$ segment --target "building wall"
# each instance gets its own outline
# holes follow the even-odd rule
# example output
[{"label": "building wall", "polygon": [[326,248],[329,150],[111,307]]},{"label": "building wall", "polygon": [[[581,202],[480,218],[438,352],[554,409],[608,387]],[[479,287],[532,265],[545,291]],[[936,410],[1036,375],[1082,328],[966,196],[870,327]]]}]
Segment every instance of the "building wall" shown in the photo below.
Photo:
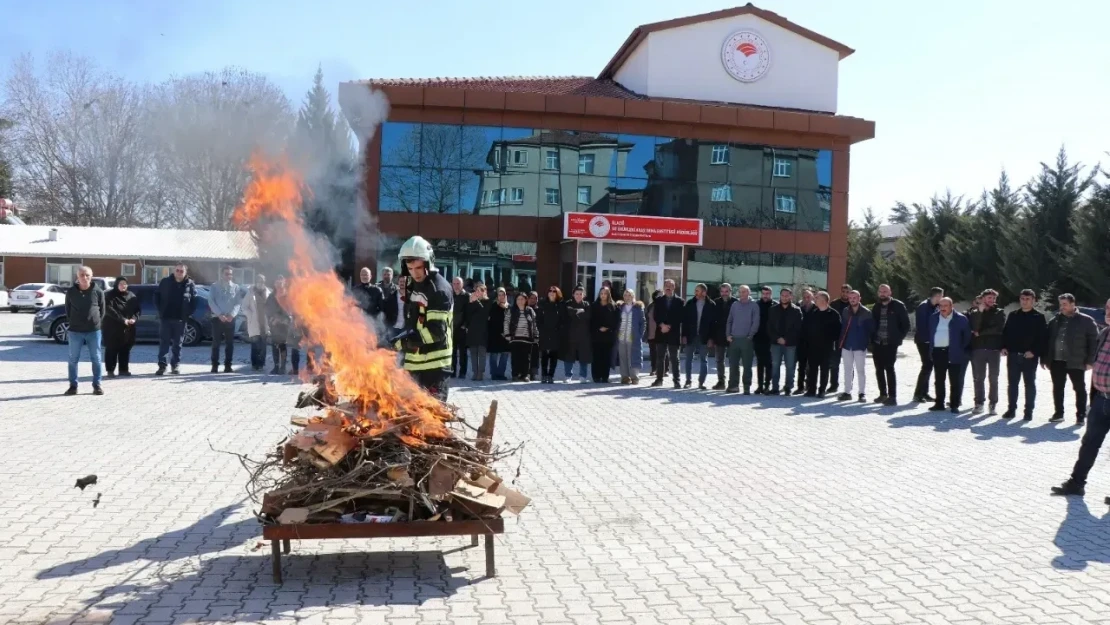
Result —
[{"label": "building wall", "polygon": [[21,284],[43,282],[45,278],[45,258],[5,256],[4,261],[4,287],[11,289]]},{"label": "building wall", "polygon": [[[741,15],[730,18],[699,23],[650,33],[630,59],[633,63],[622,67],[614,76],[617,82],[638,93],[652,97],[724,102],[793,109],[833,112],[837,110],[838,52],[753,15]],[[770,67],[762,78],[750,83],[739,82],[727,72],[722,61],[722,48],[731,35],[742,30],[754,31],[764,39],[770,49]]]},{"label": "building wall", "polygon": [[[391,122],[544,129],[664,137],[684,137],[750,145],[778,146],[785,149],[830,150],[832,173],[828,231],[778,230],[706,225],[704,247],[711,250],[828,256],[827,281],[829,285],[842,283],[846,274],[849,152],[851,143],[874,136],[874,123],[854,118],[733,107],[572,96],[544,96],[539,94],[482,92],[459,89],[404,86],[385,89],[392,105],[389,118]],[[428,238],[537,242],[537,281],[541,284],[556,283],[560,272],[558,252],[561,239],[561,218],[555,217],[449,212],[385,211],[381,209],[382,155],[382,133],[376,133],[364,149],[367,203],[371,217],[383,234],[402,238],[417,233]],[[388,237],[378,237],[371,233],[359,237],[356,244],[357,265],[373,265]]]},{"label": "building wall", "polygon": [[[140,259],[136,258],[88,259],[75,258],[74,261],[89,266],[93,271],[94,276],[115,278],[121,275],[123,263],[135,264],[135,274],[129,277],[129,282],[136,284],[153,281],[144,279],[144,266],[172,267],[178,259]],[[25,283],[45,282],[47,259],[42,257],[5,256],[0,258],[4,264],[3,287],[10,289]],[[255,263],[239,261],[228,262],[205,260],[186,260],[192,277],[200,284],[208,284],[216,281],[219,276],[219,269],[226,264],[236,267],[249,270],[249,275],[253,275]]]}]

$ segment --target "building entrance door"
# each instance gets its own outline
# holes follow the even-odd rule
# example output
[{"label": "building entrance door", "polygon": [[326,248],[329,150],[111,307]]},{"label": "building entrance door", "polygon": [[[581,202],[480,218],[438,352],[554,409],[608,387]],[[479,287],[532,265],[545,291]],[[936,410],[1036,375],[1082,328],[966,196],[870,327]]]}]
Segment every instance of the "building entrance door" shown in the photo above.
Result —
[{"label": "building entrance door", "polygon": [[621,301],[625,289],[631,289],[637,299],[646,303],[650,302],[651,293],[658,288],[662,281],[660,268],[648,266],[603,264],[600,267],[600,278],[594,294],[595,298],[606,280],[611,283],[613,299],[617,301]]}]

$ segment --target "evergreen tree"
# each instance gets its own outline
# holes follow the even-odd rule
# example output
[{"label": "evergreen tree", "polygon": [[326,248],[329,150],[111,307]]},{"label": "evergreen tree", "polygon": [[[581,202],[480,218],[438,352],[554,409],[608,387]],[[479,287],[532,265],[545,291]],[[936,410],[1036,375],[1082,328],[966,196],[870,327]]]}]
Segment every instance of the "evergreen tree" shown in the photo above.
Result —
[{"label": "evergreen tree", "polygon": [[996,188],[985,192],[978,203],[969,205],[953,231],[942,244],[942,251],[948,266],[950,281],[949,285],[954,297],[970,299],[986,288],[994,288],[1000,292],[1000,301],[1004,304],[1015,301],[1022,287],[1014,290],[1004,277],[1000,266],[999,233],[1005,225],[1012,221],[1020,208],[1020,201],[1015,191],[1011,188],[1007,174],[1003,170]]},{"label": "evergreen tree", "polygon": [[342,277],[353,276],[354,250],[356,232],[359,180],[356,154],[352,146],[352,136],[345,119],[333,109],[330,94],[325,87],[322,69],[318,68],[312,87],[307,93],[298,114],[291,149],[292,156],[305,177],[309,191],[304,200],[307,226],[329,239],[340,255],[336,267]]},{"label": "evergreen tree", "polygon": [[1072,218],[1083,196],[1093,183],[1097,168],[1085,173],[1081,164],[1069,164],[1065,150],[1061,147],[1053,167],[1041,162],[1041,172],[1026,185],[1024,220],[1029,223],[1014,223],[1003,231],[1005,240],[1002,257],[1003,272],[1012,288],[1023,283],[1037,291],[1048,290],[1059,292],[1074,290],[1076,283],[1066,273],[1066,254],[1073,242]]},{"label": "evergreen tree", "polygon": [[951,286],[951,270],[942,248],[944,242],[960,225],[969,209],[962,196],[954,197],[949,190],[943,197],[933,196],[928,207],[917,204],[913,205],[914,217],[899,245],[900,259],[909,290],[916,297],[924,297],[933,286],[941,286],[948,290]]},{"label": "evergreen tree", "polygon": [[875,291],[870,287],[873,263],[882,242],[882,235],[880,229],[880,223],[869,207],[865,213],[864,222],[860,225],[850,224],[848,239],[847,282],[860,292],[863,300],[868,302],[875,301]]},{"label": "evergreen tree", "polygon": [[1094,191],[1088,201],[1073,215],[1072,226],[1075,241],[1069,248],[1067,263],[1070,275],[1078,286],[1076,296],[1082,301],[1101,306],[1110,296],[1110,224],[1110,184],[1095,185]]}]

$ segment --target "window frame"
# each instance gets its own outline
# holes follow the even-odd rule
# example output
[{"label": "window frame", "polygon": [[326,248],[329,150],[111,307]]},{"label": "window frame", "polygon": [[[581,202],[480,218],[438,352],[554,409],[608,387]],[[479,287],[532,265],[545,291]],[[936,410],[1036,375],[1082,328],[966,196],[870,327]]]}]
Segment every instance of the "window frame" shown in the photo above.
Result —
[{"label": "window frame", "polygon": [[510,148],[509,150],[508,167],[517,168],[528,168],[528,150],[523,148]]},{"label": "window frame", "polygon": [[559,150],[550,150],[545,150],[544,161],[544,170],[549,171],[558,171],[560,168]]},{"label": "window frame", "polygon": [[[545,205],[561,205],[561,190],[557,187],[547,187],[545,190]],[[552,193],[554,196],[554,201],[552,201]]]},{"label": "window frame", "polygon": [[[711,202],[732,202],[732,188],[730,184],[715,185],[711,189]],[[719,197],[719,195],[723,195],[723,197]]]},{"label": "window frame", "polygon": [[[774,197],[774,204],[775,212],[796,215],[797,213],[797,200],[796,196],[787,193],[777,192]],[[786,208],[788,205],[789,209]]]},{"label": "window frame", "polygon": [[[577,189],[576,198],[577,204],[588,206],[592,204],[592,188],[589,186],[578,186]],[[585,201],[583,201],[583,192],[585,192]]]},{"label": "window frame", "polygon": [[137,270],[137,263],[121,263],[120,268],[120,276],[127,278],[133,278]]},{"label": "window frame", "polygon": [[507,196],[506,204],[524,204],[524,187],[510,187]]},{"label": "window frame", "polygon": [[[578,175],[593,175],[596,167],[596,155],[589,153],[584,154],[579,152],[578,157]],[[584,167],[588,162],[588,168]]]},{"label": "window frame", "polygon": [[777,157],[773,159],[773,167],[772,176],[776,178],[790,178],[792,175],[792,167],[793,163],[789,159],[779,158]]},{"label": "window frame", "polygon": [[728,144],[713,144],[711,151],[710,165],[730,165],[730,152]]}]

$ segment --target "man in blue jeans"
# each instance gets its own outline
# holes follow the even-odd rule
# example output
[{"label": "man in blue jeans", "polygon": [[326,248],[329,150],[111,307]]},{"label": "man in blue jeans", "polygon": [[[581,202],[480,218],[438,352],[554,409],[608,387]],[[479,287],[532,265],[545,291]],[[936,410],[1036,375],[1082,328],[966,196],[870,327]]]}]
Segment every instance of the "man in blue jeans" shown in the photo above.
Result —
[{"label": "man in blue jeans", "polygon": [[706,390],[705,383],[708,373],[708,352],[714,348],[713,338],[717,319],[715,303],[707,297],[708,287],[704,284],[696,284],[694,298],[688,301],[684,307],[681,325],[681,342],[685,351],[685,388],[690,388],[692,384],[692,362],[694,357],[698,357],[699,367],[699,390]]},{"label": "man in blue jeans", "polygon": [[1047,333],[1047,322],[1044,314],[1034,308],[1037,297],[1033,290],[1025,289],[1020,294],[1020,309],[1010,313],[1004,324],[1002,357],[1006,358],[1008,378],[1008,410],[1003,414],[1002,419],[1014,419],[1017,412],[1020,385],[1024,384],[1025,396],[1023,419],[1031,422],[1036,396],[1036,375],[1038,363],[1043,352]]},{"label": "man in blue jeans", "polygon": [[167,356],[170,356],[169,364],[173,374],[179,374],[180,353],[186,320],[193,314],[196,304],[196,293],[194,281],[187,276],[187,264],[177,262],[173,275],[162,279],[154,295],[155,306],[159,313],[160,325],[160,339],[157,375],[164,375],[167,365]]},{"label": "man in blue jeans", "polygon": [[801,309],[792,302],[792,289],[782,288],[780,292],[780,303],[770,308],[767,331],[770,342],[771,364],[771,387],[767,392],[768,396],[780,394],[781,365],[785,364],[786,379],[781,391],[790,396],[794,381],[797,348],[801,335],[803,316]]},{"label": "man in blue jeans", "polygon": [[105,309],[105,297],[103,292],[91,283],[92,271],[88,266],[83,266],[78,269],[77,284],[66,292],[65,306],[67,319],[69,324],[68,335],[68,372],[69,386],[64,395],[76,395],[78,387],[78,377],[77,368],[83,346],[87,346],[92,366],[93,395],[103,395],[101,384],[102,375],[101,358],[101,324]]}]

